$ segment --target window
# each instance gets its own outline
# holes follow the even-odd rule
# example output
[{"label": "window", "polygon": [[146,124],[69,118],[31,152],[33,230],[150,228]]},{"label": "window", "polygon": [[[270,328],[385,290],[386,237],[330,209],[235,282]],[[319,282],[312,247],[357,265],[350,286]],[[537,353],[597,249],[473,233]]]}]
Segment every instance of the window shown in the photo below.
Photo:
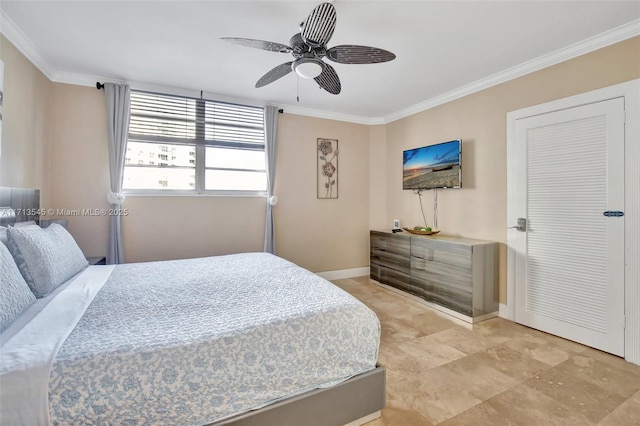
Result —
[{"label": "window", "polygon": [[129,193],[180,193],[244,195],[266,195],[266,186],[264,122],[263,108],[223,103],[207,100],[131,91],[131,114],[127,150],[128,154],[125,160],[123,189]]}]

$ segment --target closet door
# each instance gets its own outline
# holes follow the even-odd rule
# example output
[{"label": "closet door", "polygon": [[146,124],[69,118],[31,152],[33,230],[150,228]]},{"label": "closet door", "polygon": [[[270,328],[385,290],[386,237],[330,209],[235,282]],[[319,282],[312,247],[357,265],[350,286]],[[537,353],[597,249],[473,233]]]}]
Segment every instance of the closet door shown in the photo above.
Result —
[{"label": "closet door", "polygon": [[517,232],[510,231],[510,241],[516,249],[515,266],[516,300],[515,317],[517,322],[618,355],[624,356],[624,98],[609,100],[520,119],[515,123],[517,152],[517,215],[521,218]]}]

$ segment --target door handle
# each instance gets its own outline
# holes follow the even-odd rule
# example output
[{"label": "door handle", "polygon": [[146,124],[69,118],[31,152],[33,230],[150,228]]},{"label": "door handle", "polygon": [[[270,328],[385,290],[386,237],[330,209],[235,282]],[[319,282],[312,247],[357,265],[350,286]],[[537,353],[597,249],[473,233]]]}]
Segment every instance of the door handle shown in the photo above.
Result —
[{"label": "door handle", "polygon": [[607,211],[603,212],[603,215],[607,217],[620,217],[624,216],[624,212],[620,211]]},{"label": "door handle", "polygon": [[526,232],[527,228],[527,219],[525,218],[518,218],[517,220],[517,224],[518,225],[509,227],[506,229],[515,229],[521,232]]}]

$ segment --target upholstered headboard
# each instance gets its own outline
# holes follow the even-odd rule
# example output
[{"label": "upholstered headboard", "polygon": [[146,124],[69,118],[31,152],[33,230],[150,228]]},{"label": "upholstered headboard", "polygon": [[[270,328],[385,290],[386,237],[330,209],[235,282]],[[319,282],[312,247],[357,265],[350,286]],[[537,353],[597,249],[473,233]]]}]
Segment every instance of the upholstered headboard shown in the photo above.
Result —
[{"label": "upholstered headboard", "polygon": [[17,222],[30,221],[35,221],[39,224],[40,202],[40,191],[37,189],[31,189],[0,187],[0,226],[12,225]]}]

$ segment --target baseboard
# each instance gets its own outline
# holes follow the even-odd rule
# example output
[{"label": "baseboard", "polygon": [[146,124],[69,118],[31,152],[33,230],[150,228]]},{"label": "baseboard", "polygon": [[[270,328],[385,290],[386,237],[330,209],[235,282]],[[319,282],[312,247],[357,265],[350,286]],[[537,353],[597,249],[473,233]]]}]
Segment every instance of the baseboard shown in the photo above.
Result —
[{"label": "baseboard", "polygon": [[341,270],[327,271],[315,273],[326,280],[333,280],[349,278],[364,276],[370,276],[370,271],[369,267],[358,267],[360,268],[343,269]]},{"label": "baseboard", "polygon": [[499,312],[498,316],[502,318],[513,320],[510,316],[509,309],[507,305],[505,304],[499,304]]}]

